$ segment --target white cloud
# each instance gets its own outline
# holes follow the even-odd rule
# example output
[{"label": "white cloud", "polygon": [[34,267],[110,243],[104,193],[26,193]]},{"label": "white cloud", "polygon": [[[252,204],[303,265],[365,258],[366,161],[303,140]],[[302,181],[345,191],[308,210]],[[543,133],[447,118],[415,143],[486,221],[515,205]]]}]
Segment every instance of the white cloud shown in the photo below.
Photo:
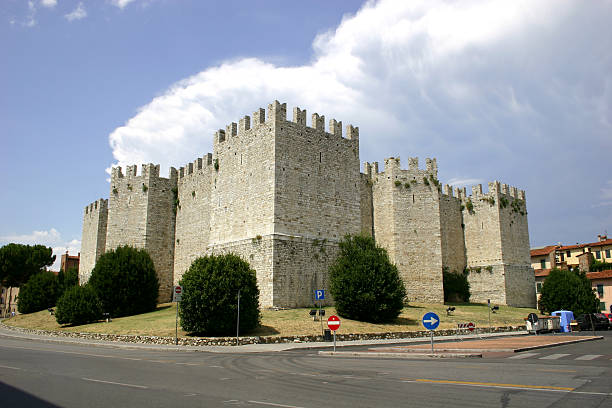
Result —
[{"label": "white cloud", "polygon": [[36,12],[37,10],[35,5],[33,1],[29,0],[28,3],[28,14],[26,18],[26,21],[22,24],[27,27],[32,27],[36,25],[37,23],[36,16]]},{"label": "white cloud", "polygon": [[77,6],[73,11],[63,16],[69,21],[79,20],[84,18],[87,17],[87,13],[84,7],[82,2],[79,2]]},{"label": "white cloud", "polygon": [[53,254],[56,255],[56,259],[54,263],[49,269],[57,271],[60,269],[60,256],[68,251],[71,255],[75,255],[80,251],[81,245],[81,241],[74,239],[68,241],[64,239],[59,231],[52,227],[51,229],[47,230],[34,231],[28,234],[0,236],[0,242],[3,245],[9,243],[16,243],[30,245],[44,245],[53,249]]},{"label": "white cloud", "polygon": [[129,5],[129,4],[134,2],[136,0],[111,0],[111,3],[115,6],[121,9],[123,9]]},{"label": "white cloud", "polygon": [[[437,156],[441,180],[474,181],[487,177],[540,193],[531,197],[530,206],[548,206],[542,191],[563,191],[571,181],[576,193],[593,194],[601,184],[587,167],[574,164],[588,159],[590,167],[599,164],[603,173],[610,169],[604,153],[612,150],[612,25],[612,2],[500,0],[462,1],[427,0],[404,2],[385,0],[367,3],[356,15],[346,16],[337,28],[314,38],[312,63],[285,68],[256,58],[240,59],[209,68],[174,85],[140,109],[138,113],[108,136],[116,164],[161,163],[162,167],[179,166],[211,150],[213,131],[276,99],[288,103],[288,116],[295,105],[360,127],[361,159],[380,161],[387,156]],[[567,198],[566,205],[582,206],[576,198]]]},{"label": "white cloud", "polygon": [[52,8],[56,6],[58,2],[57,0],[41,0],[41,5],[45,7]]}]

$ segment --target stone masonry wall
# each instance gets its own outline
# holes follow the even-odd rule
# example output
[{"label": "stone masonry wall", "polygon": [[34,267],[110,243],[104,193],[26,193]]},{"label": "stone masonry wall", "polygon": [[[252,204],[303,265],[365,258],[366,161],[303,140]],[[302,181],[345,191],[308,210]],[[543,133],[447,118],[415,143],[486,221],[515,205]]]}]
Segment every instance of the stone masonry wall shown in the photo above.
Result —
[{"label": "stone masonry wall", "polygon": [[315,239],[340,240],[345,234],[355,234],[361,231],[359,148],[358,129],[348,125],[346,137],[342,137],[342,123],[332,119],[329,124],[329,132],[325,132],[324,117],[317,114],[312,114],[312,127],[306,126],[306,111],[294,108],[293,121],[286,121],[286,107],[276,102],[270,106],[271,125],[275,127],[275,164],[274,213],[274,234],[296,235]]},{"label": "stone masonry wall", "polygon": [[137,176],[137,166],[128,166],[125,177],[119,167],[113,168],[111,179],[111,187],[106,244],[106,251],[125,245],[146,249],[153,260],[160,285],[159,301],[164,302],[170,299],[173,276],[174,233],[175,223],[173,208],[174,198],[173,190],[176,186],[176,169],[171,169],[170,178],[159,178],[159,166],[148,164],[142,166],[142,175]]},{"label": "stone masonry wall", "polygon": [[83,227],[80,256],[79,269],[79,284],[85,284],[89,279],[92,271],[100,255],[104,253],[106,244],[106,239],[108,215],[108,200],[104,199],[100,199],[85,207],[83,219]]},{"label": "stone masonry wall", "polygon": [[179,204],[176,215],[175,245],[174,262],[174,286],[178,283],[184,273],[196,258],[206,255],[209,242],[210,228],[210,211],[212,176],[215,172],[211,153],[182,168],[180,168],[177,183]]},{"label": "stone masonry wall", "polygon": [[274,120],[265,121],[265,111],[259,108],[251,117],[245,116],[239,124],[233,123],[216,133],[214,138],[213,169],[211,173],[210,229],[209,244],[214,245],[227,244],[237,241],[248,240],[257,236],[267,236],[273,232],[274,208],[275,162]]},{"label": "stone masonry wall", "polygon": [[[391,260],[395,263],[406,286],[408,301],[439,303],[443,302],[441,229],[440,222],[440,193],[437,184],[437,166],[435,160],[427,160],[427,170],[419,170],[417,158],[410,159],[410,170],[400,170],[400,158],[390,158],[385,160],[385,171],[377,175],[374,182],[375,234],[377,242],[394,242],[389,248],[382,244],[388,251]],[[391,212],[391,225],[377,223],[382,217],[375,217],[378,212]]]},{"label": "stone masonry wall", "polygon": [[361,174],[360,181],[360,200],[361,222],[361,233],[369,236],[373,236],[373,230],[374,226],[373,221],[373,206],[372,183],[372,179],[371,174]]},{"label": "stone masonry wall", "polygon": [[326,298],[322,305],[326,306],[334,303],[329,290],[329,268],[339,253],[338,242],[306,238],[299,236],[291,236],[275,234],[274,238],[274,277],[273,281],[274,289],[274,305],[282,305],[286,307],[307,307],[315,304],[314,293],[315,289],[325,289]]},{"label": "stone masonry wall", "polygon": [[493,302],[500,304],[505,304],[505,271],[503,263],[501,241],[501,234],[499,224],[499,203],[495,192],[483,193],[482,185],[472,186],[472,195],[468,197],[463,197],[463,216],[465,228],[466,261],[469,272],[468,281],[470,283],[471,301],[482,303],[489,299]]},{"label": "stone masonry wall", "polygon": [[463,218],[461,211],[461,202],[460,198],[454,197],[451,187],[446,185],[443,188],[443,193],[440,198],[440,215],[442,258],[443,267],[448,268],[448,272],[462,273],[466,266],[466,262]]}]

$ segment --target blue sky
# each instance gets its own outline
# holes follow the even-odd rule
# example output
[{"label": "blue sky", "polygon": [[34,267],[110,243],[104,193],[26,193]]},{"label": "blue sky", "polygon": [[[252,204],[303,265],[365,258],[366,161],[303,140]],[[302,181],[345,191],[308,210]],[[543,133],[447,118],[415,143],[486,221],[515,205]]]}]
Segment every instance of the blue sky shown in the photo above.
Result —
[{"label": "blue sky", "polygon": [[0,242],[42,243],[53,247],[58,255],[68,249],[75,254],[80,246],[83,207],[96,199],[109,197],[108,168],[118,164],[161,163],[163,174],[211,151],[212,132],[275,100],[325,115],[360,127],[361,161],[382,161],[386,157],[399,155],[405,168],[409,157],[437,157],[441,182],[460,186],[497,180],[526,190],[531,244],[591,242],[605,232],[612,234],[612,55],[612,1],[457,1],[429,0],[397,1],[267,1],[109,0],[105,1],[1,0],[0,5],[0,184]]}]

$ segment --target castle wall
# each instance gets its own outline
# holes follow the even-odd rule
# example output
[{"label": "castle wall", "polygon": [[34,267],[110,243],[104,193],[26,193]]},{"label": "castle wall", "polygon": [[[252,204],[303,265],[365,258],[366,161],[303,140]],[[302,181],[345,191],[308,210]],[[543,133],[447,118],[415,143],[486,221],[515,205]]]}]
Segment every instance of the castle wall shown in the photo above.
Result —
[{"label": "castle wall", "polygon": [[263,108],[253,114],[252,120],[247,116],[240,121],[240,127],[235,123],[230,124],[225,130],[220,130],[215,134],[214,144],[210,213],[210,245],[216,245],[249,239],[258,235],[265,236],[273,233],[275,169],[275,149],[273,125],[270,121],[265,121]]},{"label": "castle wall", "polygon": [[505,270],[502,257],[501,234],[499,223],[499,201],[495,192],[483,193],[482,185],[472,187],[472,195],[463,199],[463,216],[465,227],[466,261],[469,272],[468,280],[470,284],[471,302],[484,303],[489,299],[495,304],[506,304],[505,289]]},{"label": "castle wall", "polygon": [[342,122],[330,121],[329,133],[325,131],[324,118],[313,114],[313,127],[307,127],[305,121],[306,112],[295,108],[293,122],[285,120],[284,105],[279,105],[275,110],[276,143],[274,213],[274,232],[278,234],[296,235],[305,237],[338,241],[346,235],[359,233],[361,229],[359,151],[358,129],[348,126],[346,138],[342,136]]},{"label": "castle wall", "polygon": [[[419,170],[417,159],[410,159],[410,170],[400,170],[400,158],[390,158],[385,160],[385,171],[375,176],[374,202],[375,222],[375,234],[378,244],[387,249],[391,260],[395,263],[406,287],[408,301],[443,303],[442,268],[442,252],[440,214],[440,192],[437,183],[437,169],[435,160],[428,160],[427,170]],[[389,212],[391,217],[380,214]],[[391,222],[390,226],[383,221]]]},{"label": "castle wall", "polygon": [[212,177],[214,170],[212,155],[208,154],[202,158],[198,158],[194,163],[190,163],[179,171],[177,185],[179,205],[177,207],[176,220],[174,260],[174,272],[173,283],[176,285],[196,258],[206,255],[209,243],[210,227],[210,210]]},{"label": "castle wall", "polygon": [[373,196],[371,175],[361,174],[360,181],[360,201],[361,223],[361,233],[369,236],[373,236],[374,223],[373,216]]},{"label": "castle wall", "polygon": [[328,289],[328,268],[339,252],[338,243],[346,234],[363,233],[373,235],[378,245],[386,249],[392,262],[396,264],[407,289],[408,301],[443,302],[442,269],[460,272],[467,266],[473,301],[524,306],[535,305],[533,274],[530,268],[528,229],[523,192],[495,182],[489,184],[489,192],[484,194],[480,185],[473,188],[472,197],[466,197],[465,189],[454,192],[438,183],[436,159],[427,159],[425,169],[418,169],[418,158],[410,158],[408,171],[400,168],[399,158],[385,159],[385,172],[379,172],[378,163],[364,164],[364,175],[359,172],[359,129],[349,125],[343,137],[341,122],[331,119],[326,130],[324,117],[314,113],[310,127],[306,125],[306,111],[294,107],[292,120],[287,120],[287,106],[276,101],[268,106],[268,113],[261,109],[215,133],[212,152],[177,171],[172,168],[169,178],[159,178],[159,166],[144,165],[140,176],[135,166],[128,166],[124,177],[120,167],[112,170],[110,199],[89,205],[85,212],[80,276],[86,280],[98,256],[106,250],[126,245],[147,249],[152,258],[161,283],[159,301],[169,301],[172,285],[177,283],[195,258],[206,254],[233,252],[247,260],[256,271],[263,307],[294,307],[312,305],[314,289]]},{"label": "castle wall", "polygon": [[461,200],[452,195],[452,191],[449,186],[444,186],[443,194],[440,197],[440,218],[442,257],[442,265],[451,272],[462,273],[466,266],[466,261],[463,218],[461,211]]},{"label": "castle wall", "polygon": [[85,284],[89,279],[92,271],[100,255],[105,252],[108,215],[108,200],[100,199],[85,207],[83,219],[83,227],[80,256],[79,269],[79,284]]},{"label": "castle wall", "polygon": [[109,211],[106,241],[106,250],[114,249],[120,246],[127,245],[146,250],[152,258],[160,284],[158,302],[166,302],[170,300],[173,280],[175,215],[173,209],[177,175],[175,169],[171,169],[170,178],[159,178],[159,166],[148,164],[142,166],[142,174],[137,176],[137,166],[128,166],[125,177],[119,167],[113,168],[111,179],[111,190],[109,202]]},{"label": "castle wall", "polygon": [[274,302],[274,284],[273,280],[274,264],[274,257],[273,253],[274,245],[274,241],[272,235],[269,235],[219,244],[211,244],[207,253],[218,255],[232,253],[247,261],[256,272],[257,282],[260,293],[259,301],[260,307],[267,308],[279,305]]}]

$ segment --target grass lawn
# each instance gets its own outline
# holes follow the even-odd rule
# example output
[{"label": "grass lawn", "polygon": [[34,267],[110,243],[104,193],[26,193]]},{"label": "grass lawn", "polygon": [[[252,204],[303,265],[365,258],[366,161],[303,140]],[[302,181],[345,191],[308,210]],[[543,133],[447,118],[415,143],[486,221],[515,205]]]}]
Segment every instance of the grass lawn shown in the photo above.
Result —
[{"label": "grass lawn", "polygon": [[[47,311],[17,316],[4,320],[4,324],[21,327],[35,329],[80,332],[174,337],[176,309],[175,303],[160,304],[155,311],[144,314],[113,319],[110,323],[102,322],[78,326],[60,326]],[[456,328],[459,322],[473,322],[477,327],[489,327],[487,305],[479,304],[449,304],[457,307],[452,316],[447,316],[446,309],[449,305],[414,303],[404,309],[396,321],[388,324],[372,324],[341,318],[341,325],[338,334],[413,331],[424,330],[420,320],[427,311],[434,311],[441,319],[439,329],[449,329]],[[264,336],[316,335],[321,333],[321,321],[314,321],[308,314],[310,309],[292,309],[288,310],[262,310],[262,326],[250,333],[241,333],[241,335]],[[535,309],[500,306],[500,310],[491,314],[491,326],[522,325],[530,312],[538,313]],[[326,319],[337,311],[332,307],[326,307],[323,328],[327,328]],[[179,326],[179,337],[188,335]]]}]

